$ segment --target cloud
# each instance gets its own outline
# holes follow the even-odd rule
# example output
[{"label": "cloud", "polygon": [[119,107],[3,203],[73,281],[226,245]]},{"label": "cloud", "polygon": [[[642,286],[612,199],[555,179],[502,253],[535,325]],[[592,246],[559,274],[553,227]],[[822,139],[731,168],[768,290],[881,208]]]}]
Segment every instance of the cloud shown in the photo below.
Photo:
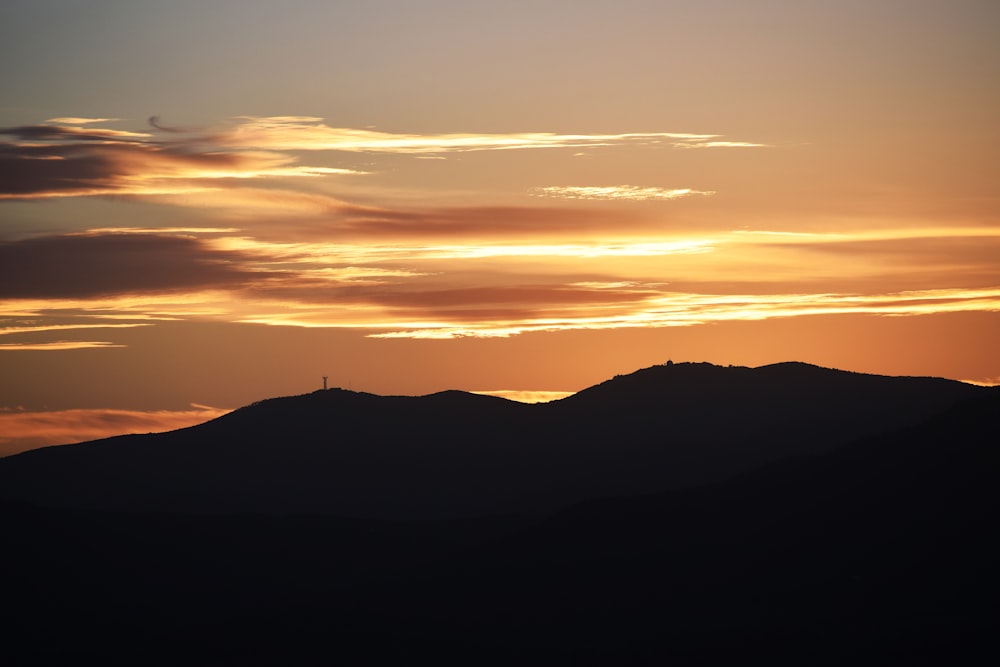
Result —
[{"label": "cloud", "polygon": [[[67,323],[58,323],[45,319],[21,319],[18,326],[0,326],[0,336],[10,336],[16,339],[26,335],[45,334],[53,332],[79,331],[85,329],[129,329],[152,326],[152,322],[116,322],[112,321],[94,322],[92,317],[85,321],[68,322],[74,318],[63,313],[62,317]],[[64,350],[87,350],[126,347],[122,344],[104,340],[22,340],[12,343],[0,342],[0,352],[27,351],[27,350],[49,352]],[[0,322],[11,321],[10,316],[4,317],[3,309],[0,307]]]},{"label": "cloud", "polygon": [[494,133],[456,133],[434,134],[395,133],[364,129],[329,127],[318,117],[257,117],[248,116],[238,118],[233,126],[220,134],[221,141],[231,146],[251,146],[275,150],[360,152],[418,154],[519,149],[605,147],[624,145],[653,145],[662,143],[675,147],[739,147],[764,145],[750,142],[733,142],[720,139],[721,135],[674,132],[641,132],[589,134],[564,134],[548,132]]},{"label": "cloud", "polygon": [[181,133],[189,131],[183,128],[163,125],[160,121],[160,116],[156,115],[151,115],[147,121],[150,126],[158,130],[171,133]]},{"label": "cloud", "polygon": [[117,323],[110,322],[94,323],[86,323],[80,322],[71,324],[56,324],[52,323],[40,324],[33,324],[18,326],[0,326],[0,336],[41,333],[43,332],[90,329],[132,328],[151,325],[147,322]]},{"label": "cloud", "polygon": [[163,292],[239,286],[268,277],[268,272],[245,268],[252,258],[240,252],[215,250],[199,239],[161,234],[78,234],[38,237],[0,243],[0,298],[14,299],[81,298],[143,292]]},{"label": "cloud", "polygon": [[[469,151],[629,146],[732,148],[758,146],[712,134],[654,133],[594,134],[402,134],[331,127],[314,117],[240,118],[221,128],[173,128],[151,117],[147,133],[101,128],[99,119],[53,119],[44,124],[0,129],[0,198],[93,195],[133,195],[213,209],[202,230],[195,220],[157,231],[134,227],[0,242],[0,310],[22,340],[44,331],[93,327],[96,314],[136,318],[208,319],[288,325],[365,328],[386,337],[504,336],[558,329],[682,326],[704,322],[845,312],[890,315],[996,309],[996,296],[982,291],[996,284],[995,242],[970,234],[941,243],[952,232],[943,229],[918,239],[873,234],[752,231],[695,236],[674,231],[662,208],[622,207],[581,203],[544,206],[412,206],[356,204],[319,191],[294,189],[293,182],[359,171],[299,164],[299,153],[396,153],[428,158]],[[622,185],[605,186],[546,186],[529,191],[537,196],[582,200],[669,200],[714,194],[709,190]],[[112,346],[110,340],[6,342],[3,349],[38,350]],[[886,300],[863,294],[878,270],[879,278]],[[980,291],[931,292],[931,288],[962,286]],[[945,270],[963,279],[941,280]]]},{"label": "cloud", "polygon": [[995,377],[990,377],[971,379],[963,379],[961,381],[966,383],[989,387],[1000,386],[1000,375]]},{"label": "cloud", "polygon": [[[23,339],[40,333],[101,326],[94,318],[112,315],[148,324],[148,318],[200,319],[301,327],[337,327],[371,331],[373,337],[413,338],[502,337],[537,331],[689,326],[712,322],[842,314],[901,316],[949,312],[1000,311],[1000,287],[992,286],[865,293],[863,280],[854,280],[852,265],[842,267],[835,261],[812,264],[805,274],[800,263],[789,265],[769,244],[775,239],[799,245],[804,235],[736,234],[729,237],[610,243],[468,243],[414,244],[275,243],[225,236],[204,239],[133,233],[44,237],[0,245],[0,274],[12,267],[36,271],[34,277],[0,275],[0,286],[23,295],[4,304],[9,330],[21,339],[4,345],[7,350],[48,350],[108,346],[114,342]],[[773,277],[742,275],[742,262],[766,263]],[[72,270],[58,279],[46,279],[53,266]],[[793,269],[799,291],[790,291],[786,274]],[[599,257],[609,260],[595,267],[590,260]]]},{"label": "cloud", "polygon": [[960,289],[920,290],[874,295],[825,293],[797,294],[710,294],[661,292],[647,297],[626,310],[618,309],[603,313],[598,310],[582,311],[570,317],[527,317],[521,320],[501,319],[477,322],[465,320],[409,323],[394,330],[371,334],[375,338],[447,339],[466,337],[506,337],[531,332],[633,328],[655,328],[698,325],[712,322],[761,320],[779,318],[824,315],[860,314],[890,316],[909,316],[951,312],[1000,311],[1000,288],[985,289]]},{"label": "cloud", "polygon": [[533,390],[492,390],[488,391],[474,391],[473,393],[491,396],[496,396],[523,403],[543,403],[561,399],[573,394],[575,392],[559,391]]},{"label": "cloud", "polygon": [[0,129],[0,137],[10,137],[9,141],[0,141],[0,199],[41,199],[57,197],[175,195],[210,191],[230,187],[243,180],[312,177],[361,173],[349,169],[299,165],[295,156],[279,152],[220,146],[207,136],[187,135],[183,129],[171,128],[177,135],[164,140],[150,134],[92,127],[81,128],[69,125],[41,124]]},{"label": "cloud", "polygon": [[241,179],[339,175],[359,172],[343,168],[298,165],[292,152],[313,151],[411,154],[429,158],[452,152],[638,145],[678,147],[738,147],[763,145],[750,142],[725,140],[718,135],[669,132],[652,132],[605,134],[565,134],[546,132],[463,134],[432,134],[394,133],[363,129],[330,127],[314,117],[241,117],[218,129],[194,129],[165,125],[154,114],[147,123],[157,134],[95,127],[112,119],[57,117],[40,124],[0,128],[0,165],[0,199],[70,196],[175,194],[223,188],[222,179]]},{"label": "cloud", "polygon": [[736,141],[716,140],[708,141],[690,140],[692,141],[676,142],[672,146],[679,148],[751,148],[768,147],[768,144],[740,141]]},{"label": "cloud", "polygon": [[[213,247],[223,250],[240,252],[258,256],[289,272],[317,277],[317,271],[350,266],[368,266],[390,264],[395,271],[404,271],[406,275],[468,271],[470,266],[460,264],[461,260],[471,261],[496,260],[494,270],[501,276],[509,275],[501,264],[537,259],[549,264],[555,261],[574,261],[604,258],[654,258],[675,255],[697,255],[713,252],[715,241],[710,238],[687,238],[655,240],[587,241],[575,243],[564,243],[496,238],[487,237],[478,241],[471,237],[463,239],[459,238],[423,243],[403,239],[392,243],[373,243],[363,240],[357,243],[347,243],[336,240],[315,240],[284,242],[238,237],[222,237],[212,241]],[[486,275],[479,275],[477,279],[484,280]],[[523,266],[516,272],[524,274]]]},{"label": "cloud", "polygon": [[411,311],[417,311],[422,315],[434,317],[454,312],[456,309],[467,316],[477,312],[487,316],[501,307],[506,307],[507,311],[531,312],[538,308],[558,308],[573,307],[583,304],[609,304],[619,302],[633,303],[649,296],[650,292],[631,285],[612,289],[592,289],[584,285],[542,284],[468,287],[458,287],[446,289],[425,289],[413,291],[384,290],[373,293],[380,305]]},{"label": "cloud", "polygon": [[[306,327],[327,326],[382,330],[398,326],[425,329],[448,329],[464,324],[491,327],[506,323],[521,323],[543,319],[568,321],[597,312],[626,313],[656,293],[646,286],[624,282],[597,287],[587,283],[567,283],[559,277],[544,277],[538,282],[488,284],[497,278],[485,271],[477,274],[408,276],[401,280],[367,283],[326,283],[306,277],[250,288],[246,295],[256,312],[248,311],[240,320],[247,323]],[[466,281],[474,286],[463,286]]]},{"label": "cloud", "polygon": [[225,414],[230,410],[203,406],[192,406],[192,410],[170,411],[138,411],[107,409],[79,409],[41,412],[13,410],[0,410],[0,457],[44,446],[73,443],[129,433],[159,432],[178,429],[205,422]]},{"label": "cloud", "polygon": [[[0,336],[9,336],[16,337],[54,332],[76,331],[87,329],[121,329],[151,326],[152,322],[134,322],[124,323],[107,321],[94,323],[81,321],[68,323],[42,322],[35,320],[29,320],[30,324],[15,326],[0,326]],[[0,351],[52,351],[86,349],[118,348],[125,346],[109,341],[61,340],[52,341],[34,341],[0,342]],[[0,318],[1,323],[5,318]]]},{"label": "cloud", "polygon": [[955,227],[941,228],[848,231],[829,234],[795,235],[764,235],[758,232],[732,236],[737,245],[742,235],[756,248],[772,256],[794,261],[799,266],[827,266],[843,275],[852,274],[855,278],[870,282],[877,282],[885,286],[896,284],[902,288],[965,287],[992,287],[1000,283],[1000,230]]},{"label": "cloud", "polygon": [[[292,326],[373,329],[378,337],[510,336],[530,331],[685,326],[706,322],[841,313],[896,315],[997,309],[996,274],[985,274],[979,286],[936,290],[910,276],[909,264],[900,258],[898,291],[878,294],[851,293],[867,284],[853,261],[845,265],[839,258],[857,256],[866,267],[873,248],[887,250],[895,246],[875,236],[864,244],[848,234],[744,232],[708,238],[553,243],[540,240],[452,238],[440,243],[311,241],[277,242],[228,235],[224,228],[202,237],[148,233],[134,229],[127,234],[97,233],[28,239],[0,245],[0,283],[6,291],[7,330],[27,337],[39,332],[102,326],[93,317],[114,314],[147,324],[150,318],[210,319]],[[22,340],[5,349],[60,349],[67,342]],[[914,248],[930,252],[935,242],[920,238]],[[768,271],[745,275],[744,270],[764,263]],[[992,254],[985,249],[977,258],[987,266]],[[801,258],[816,250],[804,272]],[[968,237],[965,242],[983,246],[981,237]],[[878,261],[867,270],[887,270]],[[882,286],[890,283],[888,274],[878,277]],[[102,344],[82,340],[80,348]],[[606,260],[596,269],[590,262],[595,259]],[[75,308],[79,319],[66,319]]]},{"label": "cloud", "polygon": [[499,238],[515,235],[522,237],[526,235],[537,236],[571,231],[577,234],[611,228],[621,231],[624,226],[638,222],[637,217],[628,213],[564,208],[496,206],[433,208],[416,210],[363,207],[345,208],[339,212],[342,233],[368,237],[423,238],[473,236],[477,238]]},{"label": "cloud", "polygon": [[697,195],[706,196],[716,194],[712,191],[703,191],[686,188],[667,189],[655,187],[646,187],[627,185],[617,186],[553,186],[534,188],[531,193],[537,196],[545,196],[572,199],[623,200],[643,201],[650,200],[670,200]]},{"label": "cloud", "polygon": [[49,342],[32,342],[10,343],[0,343],[0,351],[62,351],[67,350],[90,349],[117,348],[126,346],[107,341],[51,341]]},{"label": "cloud", "polygon": [[47,123],[79,125],[102,123],[122,120],[118,118],[95,118],[73,117],[59,117],[57,118],[52,118],[45,121]]},{"label": "cloud", "polygon": [[915,263],[930,264],[940,267],[977,265],[991,267],[1000,272],[996,260],[1000,253],[1000,230],[979,230],[966,236],[959,230],[955,233],[929,233],[925,231],[923,236],[911,230],[896,230],[887,234],[876,236],[831,235],[827,238],[817,235],[803,243],[792,238],[779,242],[777,246],[797,251],[817,252],[846,258],[853,257],[878,258],[881,263],[898,259],[910,265]]},{"label": "cloud", "polygon": [[148,142],[152,135],[148,133],[102,128],[82,128],[69,125],[51,124],[37,124],[0,128],[0,134],[12,137],[19,141],[14,145],[32,147],[41,147],[41,141],[56,145],[70,145],[76,143],[132,143],[139,144]]}]

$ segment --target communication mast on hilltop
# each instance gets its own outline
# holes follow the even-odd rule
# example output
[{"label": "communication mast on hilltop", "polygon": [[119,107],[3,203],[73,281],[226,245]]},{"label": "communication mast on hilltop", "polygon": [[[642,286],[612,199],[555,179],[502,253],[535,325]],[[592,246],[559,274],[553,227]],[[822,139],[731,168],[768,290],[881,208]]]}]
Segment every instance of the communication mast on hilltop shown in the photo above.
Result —
[{"label": "communication mast on hilltop", "polygon": [[323,389],[324,391],[327,390],[327,384],[328,376],[323,376]]}]

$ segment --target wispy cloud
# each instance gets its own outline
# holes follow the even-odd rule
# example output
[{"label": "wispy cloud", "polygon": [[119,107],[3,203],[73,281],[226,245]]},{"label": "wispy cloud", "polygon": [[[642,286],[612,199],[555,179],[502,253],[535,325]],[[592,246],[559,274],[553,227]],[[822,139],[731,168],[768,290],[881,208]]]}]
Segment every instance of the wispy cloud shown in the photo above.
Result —
[{"label": "wispy cloud", "polygon": [[573,199],[616,200],[631,200],[635,201],[658,200],[670,200],[697,195],[706,196],[716,194],[712,191],[704,191],[687,188],[680,188],[668,189],[656,187],[646,187],[626,185],[616,186],[552,186],[535,188],[531,191],[533,195]]},{"label": "wispy cloud", "polygon": [[[306,327],[351,327],[384,337],[435,338],[510,336],[532,331],[684,326],[706,322],[842,313],[893,315],[997,309],[996,235],[984,230],[863,230],[821,234],[794,230],[696,233],[664,216],[677,206],[611,206],[602,202],[665,201],[712,196],[712,190],[627,184],[543,186],[527,190],[535,197],[579,201],[516,205],[446,206],[334,193],[328,179],[369,174],[387,155],[434,158],[478,151],[491,160],[498,151],[643,147],[651,150],[760,148],[762,143],[709,133],[651,132],[576,134],[550,132],[421,134],[334,127],[314,116],[240,117],[216,127],[178,127],[154,116],[140,129],[108,127],[113,119],[62,117],[34,125],[0,128],[0,199],[93,196],[134,196],[199,209],[199,215],[155,229],[103,221],[87,232],[43,235],[0,242],[0,334],[6,351],[100,348],[121,345],[125,328],[167,319],[209,320]],[[113,317],[118,322],[99,334],[88,334]],[[881,286],[867,291],[862,283],[875,277]],[[917,265],[936,267],[939,274],[912,270]],[[70,341],[74,328],[90,340]],[[385,159],[391,165],[419,163]],[[420,163],[433,170],[447,165]]]},{"label": "wispy cloud", "polygon": [[[296,154],[302,152],[398,154],[437,158],[452,152],[660,145],[670,148],[706,148],[762,146],[753,142],[731,141],[718,135],[675,132],[641,132],[586,134],[563,134],[554,132],[415,134],[328,126],[321,118],[292,116],[270,117],[239,117],[217,128],[187,128],[170,126],[153,115],[144,131],[114,129],[98,126],[115,119],[66,117],[54,118],[39,124],[0,128],[0,199],[29,199],[98,196],[156,196],[196,194],[236,187],[239,181],[351,175],[365,172],[345,167],[301,165]],[[670,195],[647,191],[646,198],[658,198]]]},{"label": "wispy cloud", "polygon": [[613,228],[621,232],[626,226],[636,229],[650,223],[626,212],[616,212],[548,207],[481,206],[475,207],[434,208],[413,209],[362,207],[341,208],[336,214],[341,224],[339,230],[342,234],[371,239],[448,239],[448,243],[461,242],[462,237],[484,240],[489,239],[544,237],[572,232],[576,235]]},{"label": "wispy cloud", "polygon": [[279,260],[289,266],[294,263],[323,261],[333,263],[436,262],[448,260],[516,259],[521,258],[561,258],[592,259],[614,257],[659,257],[678,254],[696,254],[710,252],[716,242],[710,238],[606,241],[600,240],[572,243],[517,242],[487,239],[480,242],[456,240],[439,244],[426,244],[401,242],[381,244],[347,244],[334,241],[294,242],[269,242],[242,237],[228,237],[214,240],[211,245],[225,252],[244,252]]},{"label": "wispy cloud", "polygon": [[1000,376],[993,377],[970,379],[963,379],[961,381],[966,383],[989,387],[996,386],[1000,386]]},{"label": "wispy cloud", "polygon": [[0,343],[0,351],[60,351],[71,350],[112,348],[125,347],[123,345],[108,341],[94,341],[62,340],[61,341],[37,342]]},{"label": "wispy cloud", "polygon": [[299,165],[293,155],[259,149],[225,147],[205,136],[191,136],[182,131],[165,139],[151,133],[54,123],[0,128],[0,137],[8,137],[0,143],[0,199],[39,199],[59,197],[175,195],[209,191],[233,186],[231,181],[328,176],[360,173],[346,168]]},{"label": "wispy cloud", "polygon": [[[232,235],[222,227],[200,235],[180,230],[170,235],[133,227],[121,235],[107,232],[30,238],[0,245],[0,333],[10,340],[3,350],[49,350],[104,347],[120,344],[110,332],[165,319],[228,321],[285,326],[351,328],[390,338],[506,337],[534,331],[688,326],[709,322],[841,314],[892,316],[1000,310],[1000,277],[995,264],[996,237],[964,235],[942,239],[929,230],[888,230],[882,239],[876,231],[825,233],[747,231],[703,237],[656,237],[567,243],[517,236],[476,241],[473,236],[442,239],[438,244],[391,237],[377,244],[365,236],[356,242],[324,239],[281,242]],[[109,332],[96,341],[41,340],[43,334],[102,328]],[[912,271],[913,262],[947,267],[936,274]]]},{"label": "wispy cloud", "polygon": [[0,457],[45,446],[74,443],[129,433],[159,432],[178,429],[208,421],[224,414],[230,410],[204,406],[193,406],[190,410],[170,411],[166,410],[146,411],[107,409],[81,409],[50,411],[0,410]]},{"label": "wispy cloud", "polygon": [[672,145],[678,148],[752,148],[767,147],[767,144],[753,142],[720,140],[688,140],[690,141],[676,142]]},{"label": "wispy cloud", "polygon": [[88,124],[103,123],[122,120],[118,118],[96,118],[74,117],[58,117],[46,120],[45,123],[51,123],[75,125],[83,125]]},{"label": "wispy cloud", "polygon": [[407,327],[371,335],[379,338],[449,339],[467,337],[506,337],[531,332],[546,332],[568,330],[690,326],[712,322],[761,320],[773,318],[842,314],[860,314],[894,316],[906,316],[953,312],[987,311],[1000,312],[1000,288],[977,290],[931,290],[875,295],[825,294],[722,295],[681,293],[665,293],[644,299],[626,311],[599,315],[581,313],[573,318],[546,317],[526,319],[522,321],[466,322],[448,324],[444,321],[408,323]]},{"label": "wispy cloud", "polygon": [[14,326],[0,326],[0,336],[17,334],[72,330],[86,329],[131,328],[145,326],[149,326],[151,323],[108,323],[86,323],[64,324],[45,324]]},{"label": "wispy cloud", "polygon": [[[112,295],[81,298],[16,298],[0,300],[0,320],[10,322],[12,327],[28,318],[38,326],[57,325],[74,325],[80,322],[91,323],[97,318],[112,320],[131,320],[146,323],[179,320],[224,320],[239,310],[239,304],[233,300],[239,295],[230,290],[216,289],[201,289],[193,291],[182,290],[174,292],[121,293]],[[20,335],[33,336],[32,331]]]},{"label": "wispy cloud", "polygon": [[326,126],[321,117],[240,117],[234,126],[220,135],[225,144],[237,146],[253,146],[275,150],[410,153],[414,154],[549,148],[575,148],[637,144],[664,144],[677,147],[728,147],[764,146],[756,143],[724,141],[718,134],[700,134],[677,132],[645,132],[582,134],[563,134],[550,132],[421,134],[384,132],[373,130]]}]

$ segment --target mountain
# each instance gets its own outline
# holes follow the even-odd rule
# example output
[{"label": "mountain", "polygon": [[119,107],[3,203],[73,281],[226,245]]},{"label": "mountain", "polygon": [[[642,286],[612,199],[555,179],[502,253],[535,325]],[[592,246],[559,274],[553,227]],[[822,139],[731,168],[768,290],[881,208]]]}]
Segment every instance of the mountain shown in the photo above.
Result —
[{"label": "mountain", "polygon": [[[466,627],[487,643],[515,635],[556,660],[567,657],[605,665],[623,652],[629,658],[669,657],[680,664],[730,664],[764,656],[790,664],[990,664],[998,657],[995,640],[1000,624],[996,601],[1000,588],[995,520],[1000,513],[1000,439],[1000,391],[992,390],[913,426],[862,439],[828,453],[779,461],[720,483],[647,496],[595,499],[573,506],[469,556],[438,568],[437,576],[385,588],[367,599],[369,613],[429,637],[434,627]],[[478,611],[473,622],[462,617],[471,607]]]},{"label": "mountain", "polygon": [[213,513],[250,512],[283,513],[309,512],[368,518],[440,518],[549,511],[594,497],[652,493],[717,481],[781,458],[821,453],[861,437],[908,426],[945,410],[961,399],[981,395],[988,389],[943,379],[875,376],[789,363],[753,368],[681,363],[651,367],[620,376],[559,401],[534,405],[454,391],[416,397],[380,396],[337,389],[262,401],[198,426],[162,434],[133,435],[30,451],[0,460],[0,486],[7,497],[47,506],[81,509]]},{"label": "mountain", "polygon": [[[776,460],[725,480],[650,494],[588,499],[548,514],[445,521],[387,521],[312,515],[186,515],[41,508],[15,501],[0,502],[0,544],[6,578],[0,624],[7,632],[4,654],[16,664],[61,664],[96,661],[106,664],[385,664],[432,661],[436,664],[654,664],[891,665],[996,664],[1000,549],[994,521],[1000,513],[1000,389],[985,388],[924,419],[826,450]],[[472,398],[470,404],[490,410],[506,404]],[[789,366],[778,370],[827,376],[822,371]],[[640,373],[625,382],[654,382],[653,375]],[[593,392],[612,391],[614,380]]]},{"label": "mountain", "polygon": [[1000,623],[996,601],[1000,588],[995,520],[1000,513],[1000,439],[1000,390],[993,389],[912,426],[860,439],[830,452],[774,462],[720,483],[652,495],[596,499],[580,503],[401,582],[367,587],[352,613],[367,614],[367,627],[393,627],[402,636],[445,641],[444,627],[455,636],[472,637],[473,646],[504,646],[503,665],[529,655],[539,663],[607,664],[612,661],[639,664],[860,664],[883,665],[994,664],[1000,655],[995,642]]}]

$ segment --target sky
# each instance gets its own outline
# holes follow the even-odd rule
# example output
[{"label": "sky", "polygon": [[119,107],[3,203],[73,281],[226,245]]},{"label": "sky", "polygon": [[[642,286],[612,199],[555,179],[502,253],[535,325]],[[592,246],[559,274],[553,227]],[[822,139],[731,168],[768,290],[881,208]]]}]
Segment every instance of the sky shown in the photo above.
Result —
[{"label": "sky", "polygon": [[668,359],[751,366],[793,360],[866,373],[936,376],[985,384],[1000,383],[1000,8],[993,0],[795,0],[417,2],[9,0],[0,5],[0,340],[0,454],[123,433],[167,430],[198,423],[259,399],[336,387],[390,395],[419,395],[450,389],[492,393],[526,401],[548,400]]}]

